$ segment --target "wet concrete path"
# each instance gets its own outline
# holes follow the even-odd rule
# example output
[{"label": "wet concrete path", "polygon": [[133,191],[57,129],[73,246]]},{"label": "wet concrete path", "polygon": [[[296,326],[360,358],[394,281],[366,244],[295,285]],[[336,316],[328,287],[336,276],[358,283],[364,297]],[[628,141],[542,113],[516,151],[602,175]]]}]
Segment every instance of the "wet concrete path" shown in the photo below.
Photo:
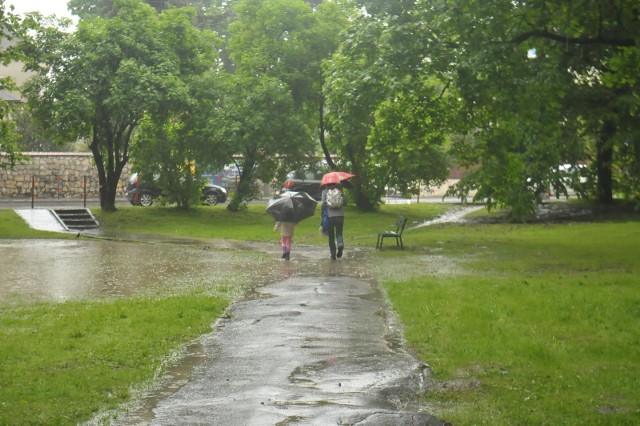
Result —
[{"label": "wet concrete path", "polygon": [[205,337],[202,343],[203,361],[194,369],[188,382],[173,394],[157,402],[152,411],[139,410],[120,420],[119,424],[188,425],[280,425],[293,424],[316,425],[433,425],[442,423],[429,415],[418,412],[414,403],[428,369],[402,349],[400,332],[384,301],[382,294],[370,283],[351,277],[295,277],[259,289],[255,298],[234,304],[227,317],[218,322],[213,333]]}]

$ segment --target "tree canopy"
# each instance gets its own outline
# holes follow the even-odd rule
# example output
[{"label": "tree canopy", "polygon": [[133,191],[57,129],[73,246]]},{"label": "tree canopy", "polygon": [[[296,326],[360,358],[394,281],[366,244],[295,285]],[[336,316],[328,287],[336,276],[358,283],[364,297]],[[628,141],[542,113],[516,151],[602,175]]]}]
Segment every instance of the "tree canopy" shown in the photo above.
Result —
[{"label": "tree canopy", "polygon": [[[366,12],[357,18],[341,50],[334,58],[327,75],[332,87],[330,112],[333,116],[332,136],[337,137],[346,155],[362,154],[373,139],[384,102],[402,109],[404,121],[427,119],[430,125],[450,136],[452,144],[450,153],[457,162],[473,169],[450,193],[463,197],[476,190],[475,199],[511,208],[513,219],[521,220],[531,213],[542,192],[552,185],[561,192],[566,192],[565,182],[572,184],[584,195],[594,195],[601,203],[611,203],[614,193],[637,200],[639,175],[638,82],[640,11],[633,0],[529,1],[433,1],[429,2],[365,0],[356,2]],[[419,79],[451,90],[452,97],[430,97],[443,102],[444,109],[430,115],[418,107],[425,96],[410,97],[402,94],[405,89],[415,94],[421,86]],[[588,184],[579,186],[579,177],[557,166],[564,163],[588,166]],[[402,135],[404,130],[397,126],[387,134]],[[445,118],[446,108],[452,113]]]},{"label": "tree canopy", "polygon": [[[21,157],[18,144],[19,137],[15,130],[15,123],[10,119],[13,108],[9,101],[3,97],[0,101],[0,168],[13,167]],[[12,8],[7,10],[3,0],[0,0],[0,39],[2,42],[2,48],[0,48],[0,62],[6,64],[10,62],[21,58],[20,52],[15,49],[15,45],[22,35],[22,26],[19,17],[14,14]],[[12,77],[2,77],[0,80],[0,91],[7,94],[18,90]]]},{"label": "tree canopy", "polygon": [[448,76],[443,71],[435,72],[435,65],[423,60],[425,55],[415,48],[413,43],[423,26],[407,15],[380,15],[362,14],[355,18],[340,47],[326,66],[327,92],[327,118],[329,123],[330,145],[340,157],[339,166],[356,174],[352,182],[356,205],[363,210],[374,210],[379,204],[388,186],[396,187],[407,193],[416,193],[419,184],[439,184],[448,176],[449,164],[446,149],[447,136],[451,131],[451,114],[456,111],[457,100]]},{"label": "tree canopy", "polygon": [[[69,0],[68,6],[72,13],[83,19],[100,17],[103,18],[110,18],[116,16],[118,12],[117,0]],[[212,7],[215,0],[143,0],[143,2],[154,8],[159,13],[170,8],[192,7],[198,12],[204,12]]]},{"label": "tree canopy", "polygon": [[[104,191],[110,201],[120,172],[130,153],[130,140],[138,141],[149,159],[152,151],[179,170],[193,156],[214,167],[233,158],[242,163],[240,185],[230,208],[236,209],[253,196],[254,179],[268,180],[321,151],[330,167],[356,173],[349,189],[359,209],[375,210],[389,186],[414,194],[420,186],[442,183],[452,164],[466,166],[470,171],[449,193],[465,198],[474,190],[476,200],[510,208],[513,220],[524,220],[551,187],[560,195],[570,187],[603,203],[612,203],[614,196],[640,201],[640,97],[638,91],[640,12],[633,0],[493,1],[434,0],[430,2],[369,0],[337,1],[269,0],[170,0],[153,3],[156,10],[138,0],[72,0],[69,5],[82,17],[74,34],[40,25],[23,50],[29,67],[39,74],[27,90],[35,117],[47,123],[51,133],[63,141],[89,135]],[[199,26],[217,29],[221,41],[195,29]]]},{"label": "tree canopy", "polygon": [[[320,112],[321,108],[321,61],[329,55],[336,44],[336,33],[328,34],[321,33],[320,29],[327,29],[326,17],[340,18],[338,11],[330,6],[313,9],[308,3],[301,0],[274,0],[267,2],[252,0],[240,0],[235,4],[234,11],[235,18],[229,27],[229,37],[226,49],[232,64],[229,81],[233,86],[227,93],[232,116],[220,123],[221,127],[227,130],[226,140],[235,140],[236,154],[242,163],[242,171],[236,196],[228,207],[233,210],[238,209],[241,203],[252,196],[254,179],[259,177],[270,181],[282,164],[295,164],[317,153],[317,140],[313,130],[321,127]],[[336,18],[335,25],[340,25],[340,20]]]},{"label": "tree canopy", "polygon": [[[638,88],[637,75],[639,54],[640,14],[634,1],[589,0],[552,2],[539,0],[530,2],[495,2],[488,4],[461,2],[441,2],[431,10],[416,10],[433,29],[436,37],[425,49],[439,43],[450,47],[446,55],[456,61],[455,83],[465,102],[463,112],[471,125],[454,150],[459,159],[467,165],[479,165],[477,172],[471,174],[456,188],[461,196],[471,189],[478,189],[477,198],[488,200],[490,204],[509,206],[515,219],[521,219],[530,214],[537,199],[537,190],[554,184],[562,190],[562,181],[576,176],[562,176],[558,164],[587,164],[590,168],[591,191],[601,203],[611,203],[614,192],[622,191],[637,200],[639,144],[638,133]],[[589,187],[584,187],[582,193],[589,196]]]},{"label": "tree canopy", "polygon": [[117,15],[110,19],[96,18],[81,20],[75,33],[66,33],[57,28],[35,26],[35,35],[24,42],[22,48],[27,58],[27,68],[37,74],[26,86],[25,90],[35,117],[47,125],[48,132],[59,140],[65,141],[88,137],[98,171],[101,206],[103,210],[114,210],[117,184],[124,166],[129,159],[130,145],[134,131],[146,116],[169,118],[173,111],[188,108],[189,97],[188,76],[204,72],[212,65],[212,41],[191,25],[192,12],[187,9],[174,9],[158,15],[153,9],[137,0],[117,0]]}]

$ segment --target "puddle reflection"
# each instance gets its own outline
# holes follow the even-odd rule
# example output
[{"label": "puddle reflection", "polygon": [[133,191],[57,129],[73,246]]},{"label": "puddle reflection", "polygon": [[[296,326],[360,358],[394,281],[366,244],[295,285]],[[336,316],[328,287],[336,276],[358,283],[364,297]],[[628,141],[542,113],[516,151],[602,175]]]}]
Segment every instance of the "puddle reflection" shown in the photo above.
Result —
[{"label": "puddle reflection", "polygon": [[0,267],[2,278],[0,285],[0,299],[4,300],[11,297],[32,300],[59,300],[110,297],[126,297],[151,292],[155,295],[186,290],[190,287],[200,286],[218,276],[233,269],[237,265],[234,252],[230,250],[210,250],[166,244],[152,244],[108,241],[2,240],[0,244]]},{"label": "puddle reflection", "polygon": [[83,299],[117,298],[144,295],[159,297],[196,289],[218,293],[219,288],[233,298],[262,285],[283,280],[295,276],[349,276],[364,278],[372,271],[363,260],[363,253],[356,250],[348,253],[341,261],[331,261],[324,247],[299,247],[289,263],[279,258],[279,246],[275,244],[255,244],[250,247],[237,247],[226,241],[219,246],[101,240],[0,240],[0,301],[59,301]]},{"label": "puddle reflection", "polygon": [[222,247],[163,243],[129,242],[106,240],[0,240],[0,301],[56,301],[129,297],[146,294],[157,297],[195,289],[215,292],[216,286],[225,288],[225,292],[236,292],[235,296],[265,284],[280,281],[294,276],[317,275],[342,275],[360,277],[367,275],[368,267],[362,263],[361,253],[351,252],[338,262],[330,260],[324,247],[300,247],[290,263],[279,259],[279,246],[268,244],[238,248],[226,242]]}]

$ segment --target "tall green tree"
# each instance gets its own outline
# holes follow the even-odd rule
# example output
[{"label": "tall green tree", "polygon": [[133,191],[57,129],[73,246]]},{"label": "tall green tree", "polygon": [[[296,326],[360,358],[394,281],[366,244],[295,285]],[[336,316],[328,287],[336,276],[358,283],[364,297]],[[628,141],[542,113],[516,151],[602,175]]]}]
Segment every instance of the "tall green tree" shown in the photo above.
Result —
[{"label": "tall green tree", "polygon": [[266,182],[270,182],[280,162],[291,163],[313,153],[313,144],[307,124],[298,113],[288,86],[277,79],[266,76],[252,77],[233,73],[226,78],[226,84],[218,113],[210,117],[217,130],[217,140],[227,141],[241,172],[235,195],[227,206],[230,211],[242,210],[247,202],[255,197],[255,180],[259,179]]},{"label": "tall green tree", "polygon": [[144,177],[154,179],[153,184],[159,188],[170,203],[176,203],[180,208],[187,209],[199,204],[203,184],[201,176],[204,171],[221,169],[223,165],[231,161],[233,151],[229,141],[220,134],[221,127],[228,124],[221,119],[224,86],[219,70],[214,69],[189,79],[190,98],[188,107],[182,110],[173,112],[168,118],[147,116],[142,123],[131,150],[132,166]]},{"label": "tall green tree", "polygon": [[[234,11],[235,20],[230,24],[227,50],[232,66],[228,68],[235,74],[234,82],[239,85],[238,93],[244,94],[252,86],[265,102],[261,106],[272,111],[254,111],[260,115],[259,125],[267,127],[253,134],[254,140],[241,143],[242,152],[237,152],[245,158],[236,197],[241,200],[250,194],[255,170],[260,170],[263,177],[271,180],[281,164],[297,164],[306,156],[317,154],[317,139],[325,132],[316,130],[321,128],[322,93],[321,60],[327,57],[335,44],[336,29],[341,23],[339,11],[332,6],[323,4],[314,10],[308,3],[301,0],[271,0],[266,2],[254,0],[240,0],[235,4]],[[238,105],[259,105],[257,96],[238,103]],[[279,153],[277,158],[252,154],[256,151]],[[274,111],[286,112],[286,116],[276,117]],[[228,136],[235,139],[246,137],[242,134]],[[231,202],[228,208],[237,209],[236,202]],[[324,33],[321,29],[335,30],[331,33]],[[330,17],[334,18],[334,23],[330,24]],[[283,102],[280,106],[275,102]]]},{"label": "tall green tree", "polygon": [[640,150],[638,135],[639,87],[637,77],[640,36],[640,14],[636,2],[624,0],[538,1],[528,2],[439,2],[429,11],[416,9],[436,30],[436,36],[427,48],[437,43],[447,45],[457,65],[456,84],[464,100],[473,138],[462,138],[456,152],[461,160],[481,167],[466,178],[457,189],[462,196],[470,189],[478,189],[477,198],[486,199],[492,204],[511,206],[514,219],[521,220],[531,213],[537,199],[536,188],[550,186],[572,176],[562,176],[557,166],[562,163],[586,163],[591,165],[595,197],[602,203],[612,203],[614,192],[626,188],[626,196],[638,198],[638,154]]},{"label": "tall green tree", "polygon": [[[14,123],[10,117],[14,107],[4,98],[0,100],[0,168],[12,167],[21,159],[20,150],[18,143],[19,137],[16,131]],[[15,45],[18,39],[23,36],[23,26],[18,16],[13,13],[13,8],[7,8],[3,0],[0,0],[0,37],[3,45],[0,51],[0,61],[5,64],[21,58],[19,52],[15,49]],[[7,92],[17,90],[14,80],[10,77],[2,77],[0,80],[0,90]]]},{"label": "tall green tree", "polygon": [[211,125],[213,116],[218,112],[221,87],[221,68],[217,60],[217,47],[221,42],[213,33],[197,29],[192,22],[196,12],[190,9],[173,9],[163,12],[163,19],[167,19],[171,26],[170,36],[173,40],[169,42],[178,52],[201,52],[190,59],[196,60],[189,69],[181,73],[181,78],[189,90],[184,100],[184,107],[170,110],[160,114],[149,113],[144,119],[132,145],[131,153],[132,163],[137,171],[147,178],[154,177],[154,185],[160,189],[170,203],[176,203],[178,207],[186,209],[199,204],[203,183],[200,176],[205,169],[222,167],[231,157],[227,143],[215,137],[217,130]]},{"label": "tall green tree", "polygon": [[446,70],[440,70],[412,45],[422,30],[422,23],[406,13],[389,13],[381,9],[377,14],[362,14],[356,17],[343,42],[326,67],[328,120],[331,139],[330,145],[340,157],[345,168],[351,170],[357,175],[351,182],[356,205],[364,212],[377,209],[388,185],[398,187],[405,192],[416,192],[420,184],[436,184],[446,178],[449,166],[445,148],[450,127],[450,115],[459,108]]},{"label": "tall green tree", "polygon": [[189,95],[188,76],[204,72],[210,65],[211,44],[197,40],[196,34],[183,24],[189,20],[189,12],[179,9],[159,15],[150,7],[137,0],[117,0],[117,15],[112,19],[94,18],[80,21],[75,32],[67,33],[57,28],[36,26],[34,36],[24,42],[23,50],[28,58],[27,68],[37,74],[28,84],[25,90],[35,117],[47,125],[48,132],[58,140],[64,142],[84,137],[89,139],[99,178],[101,209],[108,211],[115,210],[116,189],[123,168],[129,159],[132,136],[143,118],[150,116],[161,122],[163,117],[169,118],[173,111],[185,109],[188,105]]},{"label": "tall green tree", "polygon": [[[452,153],[458,162],[474,168],[451,192],[462,197],[476,189],[476,199],[495,205],[510,207],[513,219],[522,220],[532,213],[540,197],[540,190],[554,186],[560,192],[566,192],[566,183],[577,186],[578,176],[562,171],[558,164],[590,164],[591,191],[588,184],[581,188],[584,195],[594,194],[601,203],[611,203],[614,192],[638,200],[638,163],[640,148],[638,134],[638,79],[640,15],[636,2],[630,0],[526,1],[432,1],[428,3],[403,0],[388,2],[381,0],[363,0],[357,2],[369,20],[384,23],[383,31],[394,42],[382,48],[392,50],[393,63],[404,64],[406,79],[419,72],[451,82],[462,104],[453,129],[455,135]],[[420,71],[405,64],[417,59],[425,64]],[[351,45],[357,51],[361,45]],[[367,50],[370,44],[362,43]]]},{"label": "tall green tree", "polygon": [[306,72],[308,81],[308,87],[305,93],[306,104],[312,123],[317,116],[314,126],[322,153],[329,167],[334,170],[338,168],[327,142],[326,137],[328,130],[325,119],[326,113],[325,105],[326,101],[326,82],[323,72],[323,64],[330,59],[332,54],[337,50],[342,39],[342,35],[349,25],[348,14],[350,9],[335,2],[323,2],[314,8],[315,23],[304,32],[304,38],[307,42],[312,56],[309,59]]}]

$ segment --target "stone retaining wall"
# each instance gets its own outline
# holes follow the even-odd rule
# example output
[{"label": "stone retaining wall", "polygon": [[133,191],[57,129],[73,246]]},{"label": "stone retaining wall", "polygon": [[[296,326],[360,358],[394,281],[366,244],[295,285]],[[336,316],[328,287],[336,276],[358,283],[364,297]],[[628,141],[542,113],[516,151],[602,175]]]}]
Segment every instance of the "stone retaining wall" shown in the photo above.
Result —
[{"label": "stone retaining wall", "polygon": [[[31,198],[33,186],[36,198],[83,198],[85,193],[88,198],[98,198],[98,174],[91,153],[69,152],[26,152],[27,160],[13,168],[0,169],[0,198]],[[126,165],[118,186],[119,195],[124,196],[124,187],[129,175],[129,169]]]}]

